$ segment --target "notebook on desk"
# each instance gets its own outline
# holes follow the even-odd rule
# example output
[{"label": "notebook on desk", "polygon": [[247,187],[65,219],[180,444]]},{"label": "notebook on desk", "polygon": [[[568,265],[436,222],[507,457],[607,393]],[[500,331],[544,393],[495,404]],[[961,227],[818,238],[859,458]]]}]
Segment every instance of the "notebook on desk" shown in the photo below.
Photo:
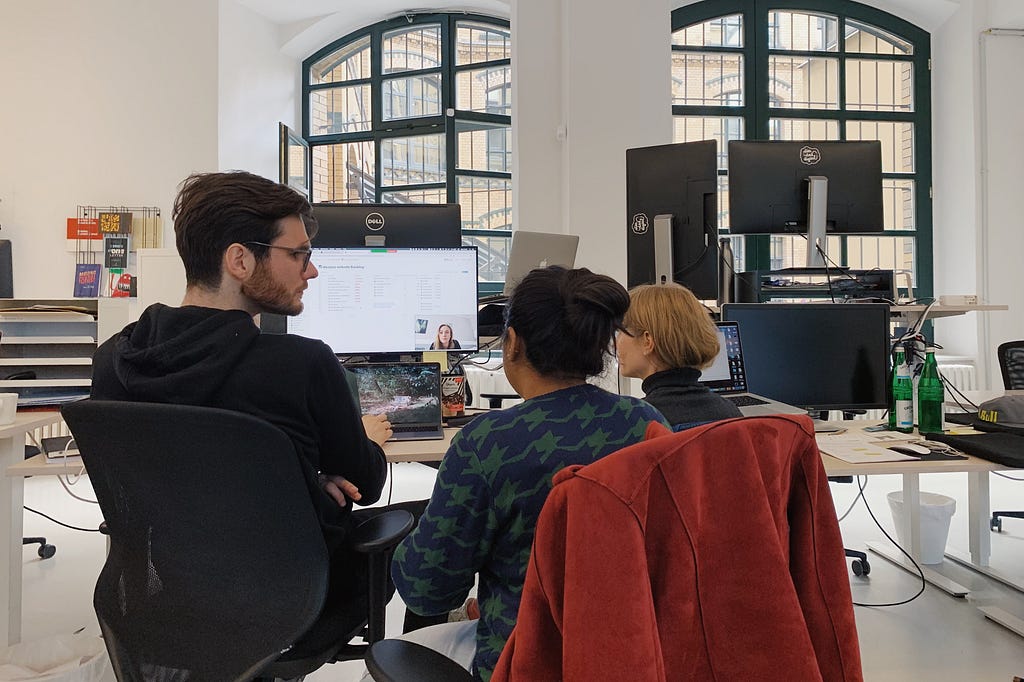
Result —
[{"label": "notebook on desk", "polygon": [[377,363],[349,364],[345,367],[355,376],[361,412],[365,414],[385,414],[392,425],[393,435],[389,440],[430,440],[443,438],[441,399],[441,376],[440,363],[423,363],[397,362],[393,363]]},{"label": "notebook on desk", "polygon": [[744,416],[761,416],[775,414],[807,414],[805,410],[762,396],[748,392],[747,374],[744,363],[738,322],[719,322],[715,324],[719,335],[719,351],[712,365],[703,371],[699,383],[737,405]]}]

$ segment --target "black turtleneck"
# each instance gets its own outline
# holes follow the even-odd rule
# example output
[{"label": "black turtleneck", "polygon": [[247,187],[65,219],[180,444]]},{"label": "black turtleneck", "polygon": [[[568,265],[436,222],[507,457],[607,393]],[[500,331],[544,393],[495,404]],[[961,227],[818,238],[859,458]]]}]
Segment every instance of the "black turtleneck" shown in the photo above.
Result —
[{"label": "black turtleneck", "polygon": [[651,375],[642,382],[642,389],[645,394],[645,400],[659,410],[671,425],[693,424],[742,416],[740,410],[734,404],[698,383],[701,371],[688,367],[665,370]]}]

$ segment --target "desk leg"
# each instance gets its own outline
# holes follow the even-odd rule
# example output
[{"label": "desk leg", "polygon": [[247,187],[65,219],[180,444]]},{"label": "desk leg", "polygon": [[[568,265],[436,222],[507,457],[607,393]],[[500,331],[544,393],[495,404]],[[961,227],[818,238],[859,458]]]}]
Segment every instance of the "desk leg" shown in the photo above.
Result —
[{"label": "desk leg", "polygon": [[[990,566],[991,540],[991,531],[989,527],[989,520],[991,511],[990,496],[990,472],[971,472],[969,482],[969,533],[970,555],[950,549],[946,550],[946,557],[968,568],[983,574],[1023,593],[1024,585],[1021,581],[1019,571],[1013,576]],[[1024,636],[1019,624],[1015,626],[1006,626]],[[986,612],[986,616],[1005,625],[1005,617],[1002,621]]]},{"label": "desk leg", "polygon": [[0,497],[3,501],[0,505],[0,614],[7,613],[7,618],[0,617],[0,641],[9,645],[19,642],[21,637],[22,557],[24,479],[20,477],[8,477],[4,473],[8,467],[24,458],[24,434],[19,438],[0,438]]},{"label": "desk leg", "polygon": [[920,487],[919,474],[903,474],[904,528],[903,537],[908,539],[908,551],[915,561],[920,561],[921,553],[921,523],[920,500]]},{"label": "desk leg", "polygon": [[990,506],[990,472],[969,472],[969,547],[972,563],[986,568],[989,564],[991,548],[991,531],[989,526]]},{"label": "desk leg", "polygon": [[[906,472],[903,476],[903,496],[905,513],[904,518],[904,537],[908,545],[905,549],[919,564],[925,581],[955,597],[966,597],[969,592],[967,588],[941,575],[920,563],[921,549],[921,527],[919,474]],[[913,574],[917,575],[917,569],[898,550],[880,542],[867,542],[868,548],[899,567]]]}]

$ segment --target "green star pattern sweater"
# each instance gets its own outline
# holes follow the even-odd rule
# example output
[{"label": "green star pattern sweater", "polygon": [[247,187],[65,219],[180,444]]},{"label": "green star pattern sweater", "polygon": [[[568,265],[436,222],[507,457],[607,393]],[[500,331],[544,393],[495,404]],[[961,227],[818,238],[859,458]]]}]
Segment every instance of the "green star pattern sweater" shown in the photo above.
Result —
[{"label": "green star pattern sweater", "polygon": [[588,464],[642,439],[649,421],[667,424],[658,411],[640,399],[613,394],[586,383],[534,398],[511,408],[481,415],[456,435],[440,467],[430,502],[416,529],[397,547],[392,568],[395,585],[409,609],[422,615],[440,614],[461,606],[479,574],[478,598],[481,610],[473,672],[477,679],[488,680],[515,623],[537,519],[549,491],[554,473],[570,464]]}]

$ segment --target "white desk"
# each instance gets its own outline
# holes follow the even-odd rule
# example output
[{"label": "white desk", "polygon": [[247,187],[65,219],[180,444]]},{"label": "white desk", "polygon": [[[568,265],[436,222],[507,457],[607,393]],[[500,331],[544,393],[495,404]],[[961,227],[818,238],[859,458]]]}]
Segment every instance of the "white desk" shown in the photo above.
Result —
[{"label": "white desk", "polygon": [[[6,612],[6,619],[0,617],[0,643],[12,644],[20,641],[21,631],[22,564],[23,560],[22,546],[24,489],[23,478],[19,476],[0,476],[3,502],[0,506],[0,567],[0,612]],[[18,414],[14,423],[0,427],[0,468],[6,472],[12,465],[24,461],[25,438],[28,432],[59,420],[59,412],[27,412]]]},{"label": "white desk", "polygon": [[[971,456],[964,460],[930,461],[906,461],[851,464],[828,455],[828,434],[819,434],[817,438],[826,473],[831,476],[886,474],[900,474],[903,478],[903,500],[909,513],[905,521],[904,537],[909,539],[907,550],[918,562],[920,558],[920,473],[968,473],[968,502],[970,563],[977,567],[987,567],[990,559],[991,543],[989,524],[990,503],[989,472],[1008,469],[1004,466]],[[970,590],[921,565],[926,580],[954,596],[965,597]],[[885,544],[872,542],[867,545],[872,551],[913,573],[917,570],[897,551]],[[862,434],[866,443],[874,439],[874,434],[862,431],[863,422],[845,421],[834,424],[849,429],[848,434]]]},{"label": "white desk", "polygon": [[[966,314],[972,312],[1005,311],[1009,309],[1009,305],[1003,304],[952,305],[943,305],[936,303],[929,312],[929,319],[935,319]],[[923,304],[911,304],[890,306],[891,314],[906,317],[923,312],[928,306]]]}]

